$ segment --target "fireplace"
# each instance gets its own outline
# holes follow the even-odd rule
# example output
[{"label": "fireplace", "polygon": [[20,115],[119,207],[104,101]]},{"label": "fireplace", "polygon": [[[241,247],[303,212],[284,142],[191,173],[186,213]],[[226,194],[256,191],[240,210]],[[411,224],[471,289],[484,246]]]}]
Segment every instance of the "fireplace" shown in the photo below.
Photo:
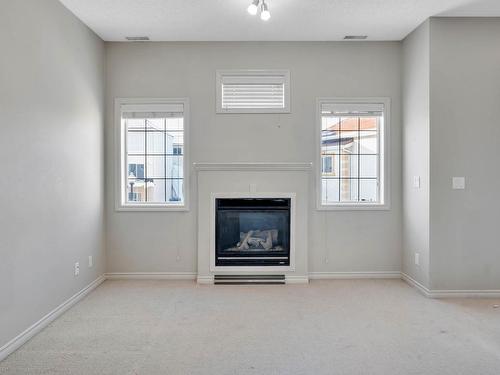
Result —
[{"label": "fireplace", "polygon": [[291,198],[215,198],[215,266],[219,267],[250,266],[290,266]]}]

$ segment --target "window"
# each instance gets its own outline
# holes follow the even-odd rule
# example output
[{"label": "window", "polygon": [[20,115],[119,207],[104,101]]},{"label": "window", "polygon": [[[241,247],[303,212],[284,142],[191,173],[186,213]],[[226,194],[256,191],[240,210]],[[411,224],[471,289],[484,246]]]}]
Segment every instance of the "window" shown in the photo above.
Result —
[{"label": "window", "polygon": [[286,70],[218,70],[216,83],[217,101],[217,113],[286,113],[290,112],[290,73]]},{"label": "window", "polygon": [[386,145],[385,138],[388,132],[389,99],[383,98],[353,99],[334,99],[318,99],[319,124],[318,149],[319,174],[318,189],[318,208],[322,209],[353,208],[388,208],[386,182],[387,172],[385,167]]},{"label": "window", "polygon": [[331,154],[333,155],[322,155],[322,173],[325,174],[335,175],[334,168],[334,157],[335,155]]},{"label": "window", "polygon": [[128,177],[132,179],[138,178],[139,179],[144,179],[144,164],[130,164],[129,162],[128,167]]},{"label": "window", "polygon": [[186,200],[187,186],[187,162],[185,152],[187,148],[187,133],[188,103],[187,99],[116,99],[116,111],[119,142],[119,168],[117,200],[117,209],[187,209]]},{"label": "window", "polygon": [[176,155],[182,155],[182,145],[176,144],[174,144],[173,147],[173,154]]}]

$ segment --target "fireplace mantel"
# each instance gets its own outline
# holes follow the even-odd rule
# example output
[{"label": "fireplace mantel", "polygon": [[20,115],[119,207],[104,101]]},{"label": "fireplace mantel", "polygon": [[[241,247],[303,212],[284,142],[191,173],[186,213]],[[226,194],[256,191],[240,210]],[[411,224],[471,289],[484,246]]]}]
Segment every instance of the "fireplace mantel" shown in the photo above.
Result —
[{"label": "fireplace mantel", "polygon": [[[197,162],[192,165],[197,177],[198,234],[197,239],[198,255],[197,260],[198,264],[197,277],[198,283],[213,283],[215,275],[270,275],[280,274],[284,275],[287,283],[308,283],[308,232],[302,228],[308,228],[309,206],[309,189],[312,167],[312,163],[291,162]],[[215,197],[261,197],[265,198],[280,197],[286,197],[293,198],[293,217],[289,266],[234,267],[230,266],[215,267],[214,257],[215,249],[215,211],[214,207]]]}]

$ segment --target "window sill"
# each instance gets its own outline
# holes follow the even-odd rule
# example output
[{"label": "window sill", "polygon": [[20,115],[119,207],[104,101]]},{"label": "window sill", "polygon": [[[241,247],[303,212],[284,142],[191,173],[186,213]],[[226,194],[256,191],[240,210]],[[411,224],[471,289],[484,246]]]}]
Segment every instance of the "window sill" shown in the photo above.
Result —
[{"label": "window sill", "polygon": [[185,204],[181,205],[163,205],[153,204],[149,205],[145,204],[139,205],[122,205],[115,207],[115,211],[120,212],[176,212],[189,211],[189,207]]},{"label": "window sill", "polygon": [[388,211],[391,209],[389,204],[317,204],[317,211]]}]

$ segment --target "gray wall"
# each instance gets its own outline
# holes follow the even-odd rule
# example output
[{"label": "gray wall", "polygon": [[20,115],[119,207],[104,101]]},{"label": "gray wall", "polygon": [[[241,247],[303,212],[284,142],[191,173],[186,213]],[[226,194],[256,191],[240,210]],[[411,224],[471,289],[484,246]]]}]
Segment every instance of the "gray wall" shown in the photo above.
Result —
[{"label": "gray wall", "polygon": [[[500,220],[500,176],[498,172],[500,160],[500,18],[457,19],[433,18],[431,22],[431,116],[431,194],[430,198],[431,248],[431,288],[436,289],[500,289],[500,250],[498,238],[498,231]],[[451,190],[451,176],[466,176],[466,190]]]},{"label": "gray wall", "polygon": [[[409,35],[405,39],[402,44],[403,52],[403,175],[402,183],[403,199],[403,272],[427,287],[429,287],[429,224],[429,198],[430,168],[429,163],[430,149],[430,23],[428,19]],[[420,178],[420,188],[414,187],[414,180],[416,176]],[[421,258],[418,266],[415,261],[416,252]]]},{"label": "gray wall", "polygon": [[[193,177],[191,191],[191,211],[182,213],[162,212],[114,212],[114,187],[113,101],[115,97],[189,97],[191,101],[191,162],[224,161],[294,161],[309,162],[315,160],[315,99],[322,96],[387,96],[392,98],[391,178],[392,206],[391,211],[319,212],[314,209],[314,196],[310,200],[309,251],[309,271],[399,271],[401,267],[401,70],[401,50],[399,42],[345,43],[108,43],[106,47],[107,57],[106,92],[107,223],[107,259],[109,272],[196,272],[196,204]],[[215,70],[225,68],[283,68],[291,70],[291,114],[257,115],[215,115]],[[311,178],[311,191],[314,191],[314,182]]]},{"label": "gray wall", "polygon": [[[1,125],[0,148],[1,171],[0,188],[0,347],[94,280],[104,272],[103,209],[103,119],[104,43],[56,0],[24,0],[20,1],[3,1],[0,13],[0,34],[2,49],[0,60],[0,121]],[[81,263],[80,277],[74,277],[73,266],[76,261]],[[95,264],[92,269],[87,268],[88,255],[94,255]]]}]

